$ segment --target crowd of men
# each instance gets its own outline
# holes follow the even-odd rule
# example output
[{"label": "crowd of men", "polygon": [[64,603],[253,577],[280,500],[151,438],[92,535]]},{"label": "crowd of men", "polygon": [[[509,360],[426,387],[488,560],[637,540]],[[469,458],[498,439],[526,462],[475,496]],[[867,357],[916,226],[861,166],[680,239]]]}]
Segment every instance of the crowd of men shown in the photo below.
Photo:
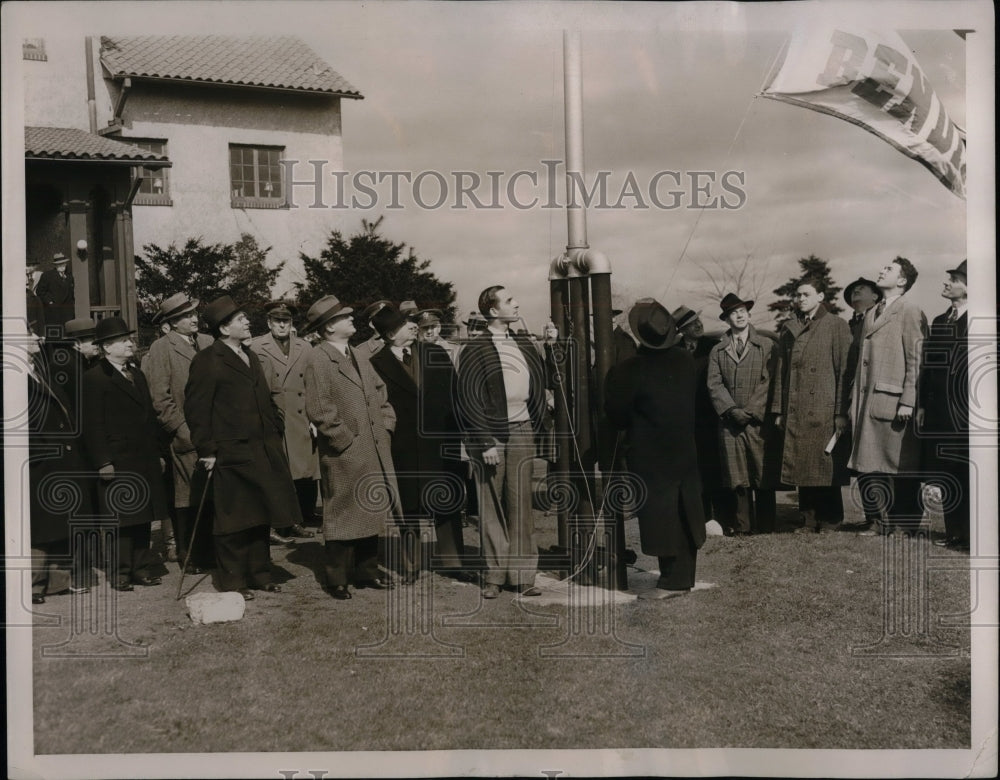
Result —
[{"label": "crowd of men", "polygon": [[[227,295],[202,306],[181,292],[164,299],[153,320],[163,332],[136,366],[134,332],[122,318],[66,319],[50,284],[28,312],[31,533],[34,603],[59,590],[51,561],[70,559],[69,591],[87,592],[99,563],[116,591],[159,585],[166,568],[151,546],[151,524],[158,521],[173,533],[176,560],[187,574],[215,571],[215,587],[253,598],[256,590],[276,592],[269,545],[315,536],[308,526],[321,497],[324,585],[334,600],[352,599],[352,589],[388,589],[413,583],[424,569],[482,586],[482,597],[494,600],[506,586],[525,596],[537,595],[531,469],[551,400],[550,330],[538,341],[514,327],[522,318],[512,291],[496,284],[483,290],[462,347],[441,338],[442,312],[380,299],[358,313],[331,293],[310,306],[295,329],[296,305],[274,300],[267,308],[268,334],[253,338],[246,312]],[[866,519],[851,529],[865,534],[911,533],[921,524],[921,484],[932,483],[943,492],[946,546],[969,549],[969,503],[966,261],[947,272],[942,294],[952,305],[930,325],[906,295],[918,277],[911,262],[899,256],[870,279],[852,281],[843,294],[855,313],[849,322],[830,312],[823,280],[801,279],[794,297],[796,313],[771,337],[750,324],[754,302],[729,293],[720,302],[721,338],[707,336],[698,311],[643,299],[621,313],[614,335],[615,365],[607,377],[605,412],[625,438],[616,468],[636,475],[647,487],[637,511],[643,552],[659,558],[660,588],[676,596],[690,591],[708,520],[715,518],[728,536],[775,531],[775,490],[797,488],[802,532],[825,533],[845,527],[841,488],[856,476]],[[79,517],[117,517],[116,532],[99,562],[92,544],[70,544]],[[469,561],[463,546],[462,515],[470,498],[478,505],[482,564]],[[64,338],[45,345],[37,334],[57,316]],[[352,347],[356,318],[374,328],[374,337]],[[74,507],[54,500],[61,486],[73,486]],[[379,536],[393,535],[390,560],[380,555]]]}]

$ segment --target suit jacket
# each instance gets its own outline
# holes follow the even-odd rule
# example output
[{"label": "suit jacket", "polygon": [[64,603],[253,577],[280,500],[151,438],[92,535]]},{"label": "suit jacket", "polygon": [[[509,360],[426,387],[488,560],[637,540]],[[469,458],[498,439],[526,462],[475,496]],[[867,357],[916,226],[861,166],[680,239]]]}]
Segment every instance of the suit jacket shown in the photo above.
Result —
[{"label": "suit jacket", "polygon": [[260,360],[275,395],[275,400],[284,417],[284,442],[293,479],[315,479],[318,475],[318,460],[315,442],[309,429],[309,422],[305,406],[305,373],[312,347],[304,339],[290,335],[289,352],[287,357],[273,336],[269,333],[252,340],[250,347]]},{"label": "suit jacket", "polygon": [[[466,449],[475,456],[499,442],[506,442],[510,436],[505,385],[498,351],[493,342],[492,335],[488,332],[476,336],[463,347],[459,362],[457,399],[459,422],[464,432]],[[529,370],[529,388],[528,409],[535,432],[542,431],[545,408],[545,369],[538,351],[527,336],[515,334],[514,339]]]},{"label": "suit jacket", "polygon": [[886,306],[881,317],[876,318],[877,306],[867,311],[853,386],[851,408],[853,432],[852,452],[847,466],[861,473],[910,471],[919,467],[919,447],[915,434],[913,421],[899,423],[895,419],[899,406],[917,407],[917,383],[920,371],[921,340],[927,333],[926,319],[921,310],[902,295]]},{"label": "suit jacket", "polygon": [[45,307],[46,325],[62,325],[75,317],[75,303],[74,280],[69,271],[63,277],[55,268],[44,271],[41,275],[35,289],[35,293]]},{"label": "suit jacket", "polygon": [[[69,520],[75,516],[81,517],[93,514],[91,495],[93,481],[84,475],[88,469],[83,457],[80,439],[68,401],[61,388],[44,375],[44,368],[39,366],[36,374],[29,373],[28,390],[30,527],[32,545],[56,541],[69,538]],[[72,502],[54,501],[49,497],[61,495],[72,497]]]},{"label": "suit jacket", "polygon": [[[437,344],[417,342],[412,345],[412,375],[388,347],[371,356],[371,364],[385,383],[389,402],[396,413],[396,425],[391,441],[392,459],[399,489],[403,514],[409,516],[427,516],[452,513],[461,507],[462,486],[455,476],[460,437],[454,410],[454,396],[457,379],[449,354]],[[454,497],[450,505],[447,497]],[[437,505],[428,505],[433,500]]]},{"label": "suit jacket", "polygon": [[131,383],[106,359],[101,359],[95,366],[86,371],[83,377],[82,416],[86,454],[94,470],[108,464],[114,465],[116,478],[108,482],[101,480],[98,484],[98,504],[102,513],[117,515],[122,525],[141,524],[165,518],[167,512],[158,444],[158,426],[145,376],[137,368],[129,368]]},{"label": "suit jacket", "polygon": [[184,415],[199,457],[217,456],[214,478],[215,534],[229,534],[256,526],[271,524],[278,528],[301,522],[299,505],[283,448],[281,419],[259,359],[244,347],[239,347],[248,359],[247,364],[220,339],[198,353],[192,360],[185,390]]},{"label": "suit jacket", "polygon": [[384,533],[388,522],[399,515],[398,490],[394,476],[389,433],[395,428],[396,415],[388,401],[386,387],[367,359],[353,350],[354,360],[325,340],[315,347],[310,355],[305,378],[307,415],[317,428],[323,503],[323,535],[326,540],[343,540],[367,537]]}]

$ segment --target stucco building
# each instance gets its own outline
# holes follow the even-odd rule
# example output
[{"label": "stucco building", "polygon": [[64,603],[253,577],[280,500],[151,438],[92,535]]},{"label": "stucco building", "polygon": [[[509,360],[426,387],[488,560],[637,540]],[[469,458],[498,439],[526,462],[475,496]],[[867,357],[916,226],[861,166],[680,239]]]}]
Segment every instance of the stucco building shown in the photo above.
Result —
[{"label": "stucco building", "polygon": [[[325,173],[344,168],[341,122],[341,101],[363,99],[361,94],[299,39],[292,37],[160,36],[80,38],[54,46],[39,38],[25,44],[25,125],[42,128],[75,128],[146,152],[146,157],[133,161],[130,208],[132,240],[136,253],[149,243],[165,246],[199,236],[209,243],[237,241],[244,232],[254,236],[262,247],[271,247],[271,262],[287,261],[286,277],[278,280],[278,288],[288,288],[298,276],[298,252],[319,253],[331,229],[339,226],[342,215],[329,209],[310,209],[308,197],[295,209],[286,198],[286,172],[279,160],[300,160],[294,178],[310,179],[314,170],[306,161],[323,160]],[[29,229],[29,261],[46,261],[52,253]],[[114,259],[126,276],[133,259],[123,244]],[[75,244],[69,243],[61,250],[69,254]]]}]

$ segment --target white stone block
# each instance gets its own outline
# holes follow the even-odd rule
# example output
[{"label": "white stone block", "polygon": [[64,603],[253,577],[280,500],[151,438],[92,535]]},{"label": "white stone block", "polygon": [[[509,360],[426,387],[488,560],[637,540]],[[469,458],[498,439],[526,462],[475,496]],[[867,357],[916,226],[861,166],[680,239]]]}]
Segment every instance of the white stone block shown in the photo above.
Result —
[{"label": "white stone block", "polygon": [[241,620],[245,613],[246,603],[242,595],[237,592],[224,592],[220,593],[211,592],[207,593],[197,593],[186,597],[186,603],[192,622],[196,624],[206,624]]}]

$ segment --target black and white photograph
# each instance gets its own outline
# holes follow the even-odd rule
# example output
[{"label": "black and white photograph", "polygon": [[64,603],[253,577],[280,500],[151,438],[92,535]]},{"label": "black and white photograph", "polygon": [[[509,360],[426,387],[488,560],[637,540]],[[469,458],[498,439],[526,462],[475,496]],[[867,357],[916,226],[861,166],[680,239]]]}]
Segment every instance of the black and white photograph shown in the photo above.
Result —
[{"label": "black and white photograph", "polygon": [[989,777],[997,775],[998,467],[995,145],[995,7],[981,0],[854,2],[600,2],[88,0],[2,3],[3,401],[7,775],[13,778],[604,776]]}]

